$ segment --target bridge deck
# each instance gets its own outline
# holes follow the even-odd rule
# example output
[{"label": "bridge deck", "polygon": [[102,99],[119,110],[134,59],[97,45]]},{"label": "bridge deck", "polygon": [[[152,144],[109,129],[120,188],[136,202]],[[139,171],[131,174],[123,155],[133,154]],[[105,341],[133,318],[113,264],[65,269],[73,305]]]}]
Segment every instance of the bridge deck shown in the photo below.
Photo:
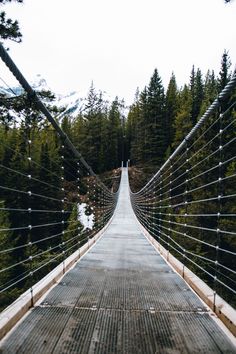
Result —
[{"label": "bridge deck", "polygon": [[40,305],[36,306],[3,342],[1,349],[3,353],[115,353],[236,353],[235,349],[224,333],[218,326],[202,303],[186,284],[166,263],[143,236],[135,219],[128,197],[128,185],[127,172],[124,168],[119,201],[114,219],[103,236],[97,243],[77,264],[71,271],[67,273],[57,286],[53,288]]}]

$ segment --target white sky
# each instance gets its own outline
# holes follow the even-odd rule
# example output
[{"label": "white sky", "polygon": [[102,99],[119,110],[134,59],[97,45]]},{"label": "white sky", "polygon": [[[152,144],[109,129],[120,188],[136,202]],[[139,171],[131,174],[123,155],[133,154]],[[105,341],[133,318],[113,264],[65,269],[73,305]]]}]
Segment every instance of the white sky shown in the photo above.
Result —
[{"label": "white sky", "polygon": [[[113,98],[117,95],[129,104],[132,103],[137,86],[142,89],[148,82],[156,66],[166,88],[173,70],[176,75],[178,86],[188,83],[191,69],[193,64],[205,74],[208,68],[219,72],[221,57],[224,49],[228,50],[234,69],[236,62],[236,0],[226,6],[223,0],[24,0],[24,4],[11,4],[0,7],[7,12],[8,16],[19,20],[24,42],[19,44],[7,42],[11,56],[29,82],[39,73],[44,77],[53,91],[57,93],[66,93],[76,90],[84,97],[87,93],[93,79],[96,88],[107,92]],[[0,68],[0,76],[10,84],[10,79],[1,61]]]}]

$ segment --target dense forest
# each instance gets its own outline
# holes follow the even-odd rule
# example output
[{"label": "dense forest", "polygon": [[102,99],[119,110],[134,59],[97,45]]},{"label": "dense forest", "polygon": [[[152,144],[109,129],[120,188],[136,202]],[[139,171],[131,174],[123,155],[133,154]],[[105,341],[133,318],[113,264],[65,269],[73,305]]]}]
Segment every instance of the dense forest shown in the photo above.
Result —
[{"label": "dense forest", "polygon": [[204,78],[200,69],[193,66],[190,76],[190,81],[182,87],[178,88],[174,73],[172,74],[166,92],[163,86],[162,81],[157,69],[155,69],[148,86],[145,87],[141,93],[137,92],[136,98],[134,103],[131,107],[128,115],[126,127],[127,143],[128,154],[131,160],[131,164],[145,166],[150,169],[152,173],[160,168],[173,151],[181,142],[194,125],[230,79],[230,60],[227,52],[225,51],[222,56],[221,69],[218,76],[213,71],[209,70]]},{"label": "dense forest", "polygon": [[[110,218],[113,206],[111,191],[115,193],[119,179],[119,170],[114,169],[121,164],[123,128],[120,110],[120,104],[116,98],[109,106],[91,86],[83,114],[72,121],[69,117],[64,117],[62,122],[58,122],[95,171],[100,174],[100,179],[96,179],[90,172],[73,154],[66,146],[53,128],[36,108],[33,101],[24,95],[9,98],[1,94],[0,123],[0,158],[1,162],[0,181],[0,214],[1,268],[0,277],[2,294],[0,295],[2,307],[13,299],[47,273],[67,256],[75,250],[95,234]],[[49,92],[38,92],[53,114],[58,114],[57,109],[50,103],[53,99],[53,94]],[[85,226],[78,217],[81,212],[81,206],[85,208],[82,217],[92,220],[92,227]],[[102,185],[99,180],[102,179],[107,187],[107,192]]]},{"label": "dense forest", "polygon": [[[77,218],[75,203],[87,203],[87,215],[91,214],[90,192],[94,182],[82,166],[77,172],[76,160],[71,153],[62,143],[56,133],[40,112],[34,106],[34,102],[25,95],[9,98],[1,96],[0,156],[1,160],[1,210],[0,215],[1,229],[6,231],[1,232],[1,250],[10,249],[15,250],[1,255],[1,267],[9,269],[1,275],[1,283],[7,285],[10,278],[17,280],[20,274],[26,275],[26,279],[20,283],[20,291],[17,287],[7,292],[7,296],[3,295],[2,304],[7,303],[33,282],[27,275],[49,259],[62,249],[63,242],[75,238],[78,230],[84,230]],[[116,176],[122,161],[130,160],[131,189],[138,191],[161,166],[196,123],[207,108],[230,79],[230,60],[227,52],[223,52],[221,63],[221,69],[217,77],[212,70],[203,77],[200,69],[192,68],[189,83],[179,89],[173,72],[167,89],[163,88],[162,80],[156,68],[148,85],[140,92],[136,91],[135,100],[129,110],[127,117],[124,116],[124,103],[116,97],[113,102],[107,102],[101,93],[91,85],[83,111],[75,118],[66,116],[58,122],[76,147],[96,173],[101,175],[105,183],[111,187],[113,183],[107,184]],[[60,113],[53,103],[54,95],[50,92],[37,92],[55,117]],[[63,258],[59,257],[57,261],[51,262],[34,276],[34,281],[46,273]],[[56,211],[61,208],[61,199],[63,194],[67,196],[67,202],[62,204],[65,211],[63,218],[63,233],[61,223],[62,213],[45,213],[46,210]],[[80,179],[78,196],[75,182],[78,171]],[[14,260],[15,264],[21,264],[16,269],[9,266]],[[29,232],[28,225],[37,225],[35,229]],[[27,213],[28,208],[43,212]],[[231,241],[227,246],[234,250],[235,244]],[[96,216],[102,211],[97,205]],[[34,194],[30,198],[27,194],[29,190]],[[228,210],[234,210],[228,202]],[[41,225],[50,225],[42,230]],[[41,244],[42,232],[45,241]],[[197,198],[201,197],[200,191]],[[99,219],[95,217],[97,224]],[[29,258],[32,262],[26,262]],[[205,227],[209,226],[206,221]],[[58,234],[56,238],[51,237]]]},{"label": "dense forest", "polygon": [[[42,114],[36,108],[33,99],[25,94],[10,98],[1,93],[0,98],[0,204],[0,220],[1,268],[6,270],[0,273],[1,289],[7,289],[0,296],[2,306],[6,305],[71,253],[65,247],[73,240],[71,251],[78,247],[77,235],[81,234],[80,242],[87,241],[87,234],[77,216],[78,212],[77,208],[78,204],[86,203],[86,216],[94,214],[94,230],[99,229],[108,219],[103,220],[100,226],[100,217],[105,208],[110,208],[109,199],[97,185],[94,177],[88,175],[88,171],[74,157]],[[229,55],[226,50],[222,55],[220,73],[210,70],[204,75],[200,68],[192,67],[189,82],[180,88],[173,72],[168,85],[164,88],[159,71],[155,69],[148,83],[140,92],[137,88],[134,102],[125,116],[125,103],[116,96],[112,102],[108,102],[100,91],[92,85],[85,100],[85,106],[75,119],[68,115],[59,120],[61,111],[54,105],[54,93],[47,91],[37,92],[58,123],[88,163],[104,182],[109,190],[116,191],[119,177],[119,168],[123,162],[130,160],[130,174],[131,190],[138,191],[153,176],[198,121],[202,115],[229,81],[232,74]],[[6,18],[3,11],[0,15],[0,34],[3,39],[10,39],[20,42],[22,36],[17,22]],[[224,237],[224,248],[236,253],[236,243],[232,237]],[[209,228],[218,227],[209,219],[198,218],[197,222]],[[221,223],[230,230],[235,230],[235,220],[222,219]],[[233,201],[227,200],[224,205],[226,212],[234,214],[235,206]],[[234,160],[224,172],[224,176],[233,175],[236,169]],[[227,109],[235,99],[235,92],[227,102],[222,103],[222,109]],[[234,124],[226,139],[234,139]],[[198,200],[203,198],[205,191],[199,190],[197,196]],[[232,261],[227,259],[226,265],[232,268]],[[194,205],[188,210],[197,213]],[[231,156],[235,156],[234,147],[231,148]],[[205,251],[202,247],[198,252],[203,255]],[[102,193],[105,204],[100,203]],[[208,208],[213,210],[213,202]],[[176,216],[175,223],[180,220]],[[2,5],[8,1],[1,1]],[[12,268],[13,263],[18,266]],[[232,188],[230,183],[227,188]],[[179,241],[178,235],[175,239]]]}]

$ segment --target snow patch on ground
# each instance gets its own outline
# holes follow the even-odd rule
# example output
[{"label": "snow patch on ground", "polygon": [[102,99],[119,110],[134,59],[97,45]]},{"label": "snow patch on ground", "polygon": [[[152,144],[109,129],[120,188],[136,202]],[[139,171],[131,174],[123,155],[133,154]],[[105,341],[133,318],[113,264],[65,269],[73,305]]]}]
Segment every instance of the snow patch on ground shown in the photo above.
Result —
[{"label": "snow patch on ground", "polygon": [[94,214],[86,215],[87,204],[85,203],[81,203],[83,204],[77,204],[78,210],[78,219],[84,227],[84,229],[88,229],[92,230],[94,225]]}]

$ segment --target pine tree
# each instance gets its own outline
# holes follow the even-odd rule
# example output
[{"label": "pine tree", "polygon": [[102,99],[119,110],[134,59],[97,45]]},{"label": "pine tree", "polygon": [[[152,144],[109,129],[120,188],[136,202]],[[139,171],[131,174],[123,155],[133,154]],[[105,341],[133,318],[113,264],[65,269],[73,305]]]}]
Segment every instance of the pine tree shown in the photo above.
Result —
[{"label": "pine tree", "polygon": [[200,115],[204,114],[207,109],[215,99],[217,95],[217,80],[216,80],[214,71],[212,71],[208,70],[205,78],[204,85],[204,98],[202,102],[200,113]]},{"label": "pine tree", "polygon": [[108,114],[108,118],[109,144],[109,148],[108,155],[105,157],[107,158],[109,162],[108,169],[111,170],[120,166],[121,164],[121,154],[122,146],[121,148],[122,140],[122,118],[119,109],[119,103],[118,98],[117,96],[113,102],[112,101],[111,107]]},{"label": "pine tree", "polygon": [[137,120],[140,114],[139,99],[140,93],[138,87],[135,94],[135,99],[133,104],[130,107],[127,118],[125,126],[125,131],[127,147],[127,156],[129,160],[133,159],[133,150],[131,154],[131,149],[134,149],[135,141]]},{"label": "pine tree", "polygon": [[178,109],[178,93],[175,75],[173,72],[168,86],[168,88],[166,94],[165,111],[166,117],[165,121],[166,127],[167,140],[168,146],[172,145],[175,133],[174,130],[174,124]]},{"label": "pine tree", "polygon": [[100,91],[99,95],[95,90],[93,83],[90,88],[85,109],[84,120],[85,118],[84,127],[84,133],[85,133],[82,150],[83,150],[82,154],[95,171],[100,172],[99,161],[100,161],[101,141],[101,135],[102,123],[103,119],[106,119],[106,107],[103,100],[102,94]]},{"label": "pine tree", "polygon": [[231,63],[229,56],[227,51],[225,50],[222,56],[221,65],[221,69],[219,73],[218,84],[218,92],[220,92],[226,85],[229,82],[231,75],[230,71]]},{"label": "pine tree", "polygon": [[148,91],[146,86],[143,91],[142,91],[140,95],[139,106],[139,110],[137,110],[138,115],[137,116],[136,120],[135,139],[135,145],[133,146],[131,151],[135,157],[134,161],[135,160],[139,163],[146,163],[147,161],[147,153],[146,149],[148,138],[148,127],[147,123],[148,119]]},{"label": "pine tree", "polygon": [[[61,157],[62,155],[66,164],[66,168],[64,170],[64,178],[68,181],[73,181],[75,178],[75,174],[77,170],[76,159],[74,155],[72,154],[70,149],[65,145],[63,141],[61,143],[64,147],[58,149],[58,152],[61,152]],[[65,116],[62,121],[61,128],[72,142],[75,143],[74,139],[73,128],[73,123],[71,119],[67,116]]]},{"label": "pine tree", "polygon": [[194,65],[191,72],[190,81],[190,88],[192,103],[191,112],[191,116],[193,124],[194,125],[195,125],[199,117],[201,107],[204,96],[203,84],[202,79],[202,75],[200,69],[199,70],[198,68],[196,73],[195,70]]},{"label": "pine tree", "polygon": [[[6,306],[14,300],[18,296],[19,292],[15,287],[4,291],[4,289],[8,287],[12,278],[14,275],[14,270],[10,269],[6,269],[16,262],[12,252],[8,251],[15,246],[12,236],[12,231],[0,231],[0,249],[1,253],[0,262],[0,271],[1,269],[0,278],[0,288],[3,292],[0,293],[0,310]],[[10,229],[11,225],[9,218],[9,211],[4,210],[5,206],[4,200],[0,200],[0,229]]]},{"label": "pine tree", "polygon": [[157,69],[155,69],[150,81],[147,91],[148,94],[147,99],[148,106],[147,109],[148,113],[147,118],[145,122],[147,134],[146,133],[144,150],[146,161],[150,163],[160,167],[164,160],[164,154],[168,145],[167,140],[165,128],[166,126],[165,122],[164,105],[164,88],[160,77],[158,73]]},{"label": "pine tree", "polygon": [[3,10],[0,14],[0,37],[3,39],[9,39],[18,42],[18,43],[22,41],[21,40],[22,35],[19,29],[18,21],[14,21],[6,17],[6,14]]},{"label": "pine tree", "polygon": [[76,242],[75,237],[77,240],[78,241],[83,228],[80,221],[79,222],[78,213],[78,207],[76,203],[73,207],[72,211],[68,220],[69,221],[68,226],[66,230],[66,234],[65,232],[64,235],[62,239],[63,241],[67,241],[72,239],[74,240],[73,243],[75,243]]},{"label": "pine tree", "polygon": [[110,125],[108,119],[108,117],[107,117],[103,119],[102,118],[101,129],[101,140],[99,158],[99,167],[101,172],[108,171],[110,168],[111,163],[109,157],[108,159],[108,155],[110,158],[110,130],[109,132]]},{"label": "pine tree", "polygon": [[191,111],[192,105],[191,92],[187,85],[185,85],[181,92],[180,90],[179,97],[179,108],[175,119],[174,126],[175,134],[173,144],[173,148],[176,148],[190,131],[193,126],[193,123],[191,117]]},{"label": "pine tree", "polygon": [[[0,248],[1,252],[2,252],[13,247],[12,236],[12,232],[10,231],[1,231],[0,234]],[[11,225],[10,223],[9,216],[9,212],[5,210],[5,205],[4,200],[0,200],[0,229],[9,229]],[[13,259],[10,252],[4,252],[6,253],[1,253],[0,262],[0,269],[2,270],[8,267]],[[1,287],[9,280],[11,273],[12,272],[9,270],[0,273],[0,281]]]}]

